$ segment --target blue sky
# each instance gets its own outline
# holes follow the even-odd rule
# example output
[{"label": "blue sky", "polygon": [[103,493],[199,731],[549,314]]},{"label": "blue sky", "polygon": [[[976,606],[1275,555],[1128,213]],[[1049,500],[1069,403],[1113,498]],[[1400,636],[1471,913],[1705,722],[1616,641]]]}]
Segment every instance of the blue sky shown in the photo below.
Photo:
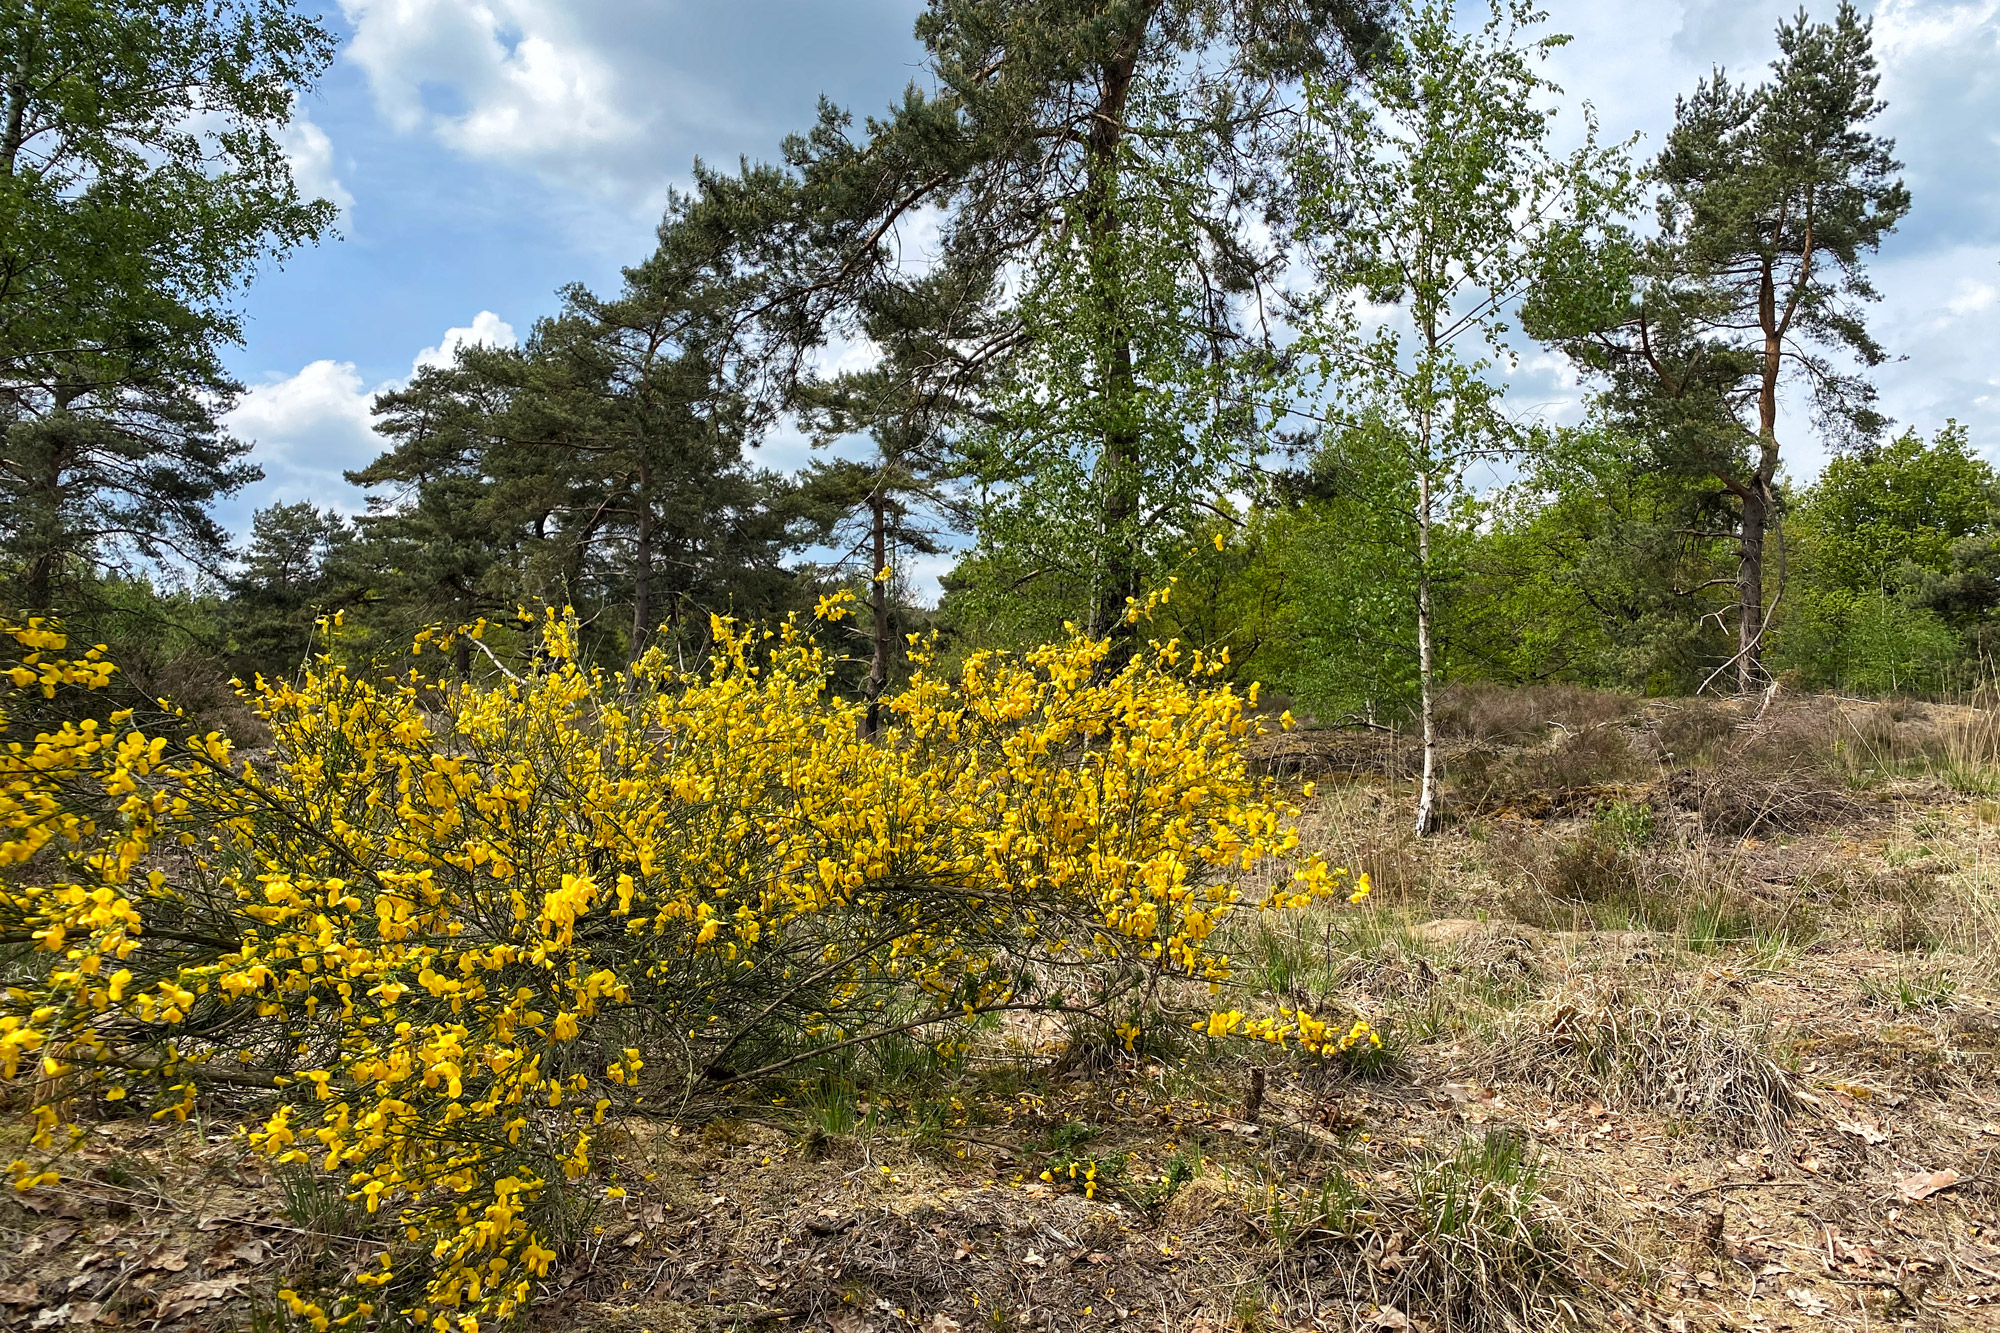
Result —
[{"label": "blue sky", "polygon": [[[343,0],[326,16],[342,36],[340,55],[291,134],[295,167],[306,186],[342,204],[341,234],[260,277],[245,298],[248,332],[233,369],[251,389],[231,419],[268,475],[226,506],[224,518],[240,531],[254,507],[299,498],[358,511],[362,500],[339,476],[376,455],[367,412],[371,397],[464,340],[508,341],[553,310],[564,283],[612,287],[620,267],[645,256],[663,199],[698,157],[720,164],[773,155],[783,134],[807,126],[822,94],[862,115],[888,104],[922,69],[910,28],[921,0]],[[1900,359],[1877,375],[1889,413],[1928,434],[1951,415],[1970,424],[1975,446],[2000,458],[2000,0],[1882,0],[1865,6],[1874,17],[1889,109],[1879,126],[1898,140],[1916,210],[1877,260],[1879,336]],[[1677,96],[1718,63],[1747,76],[1771,59],[1773,27],[1797,0],[1548,0],[1553,29],[1575,35],[1551,67],[1570,100],[1592,102],[1608,135],[1642,132],[1641,154],[1657,146]],[[1530,359],[1513,378],[1516,398],[1566,416],[1579,393],[1552,358]],[[1785,433],[1789,472],[1808,477],[1825,457],[1802,420]],[[798,443],[781,439],[766,447],[773,466],[796,463]]]}]

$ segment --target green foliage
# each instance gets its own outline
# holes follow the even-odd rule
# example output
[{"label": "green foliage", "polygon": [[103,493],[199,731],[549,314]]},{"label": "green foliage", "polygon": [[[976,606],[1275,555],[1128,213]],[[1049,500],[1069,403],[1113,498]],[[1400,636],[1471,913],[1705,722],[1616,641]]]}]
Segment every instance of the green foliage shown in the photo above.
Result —
[{"label": "green foliage", "polygon": [[1800,562],[1811,561],[1813,578],[1823,585],[1851,591],[1892,588],[1908,580],[1905,565],[1933,574],[1949,569],[1952,547],[1960,538],[1991,530],[2000,491],[2000,481],[1991,465],[1972,451],[1967,430],[1950,420],[1928,445],[1911,429],[1886,446],[1834,457],[1795,505],[1787,536]]},{"label": "green foliage", "polygon": [[1992,538],[1997,494],[1993,468],[1971,451],[1966,431],[1952,421],[1928,445],[1912,430],[1884,447],[1832,459],[1820,477],[1801,494],[1786,529],[1791,585],[1772,649],[1772,665],[1796,672],[1804,684],[1867,694],[1940,691],[1963,679],[1978,651],[1988,608],[1976,570]]},{"label": "green foliage", "polygon": [[1478,586],[1471,595],[1493,609],[1473,653],[1484,675],[1511,682],[1563,679],[1660,695],[1693,691],[1731,648],[1720,628],[1720,616],[1733,598],[1732,561],[1720,538],[1709,535],[1721,487],[1694,488],[1652,466],[1644,448],[1609,429],[1558,431],[1522,479],[1491,500],[1473,566]]},{"label": "green foliage", "polygon": [[148,4],[50,0],[9,9],[0,25],[0,65],[9,70],[0,125],[0,376],[5,465],[0,467],[0,569],[15,600],[34,608],[68,605],[93,571],[168,558],[213,570],[228,544],[208,506],[260,475],[218,423],[240,388],[223,370],[221,352],[243,333],[230,298],[260,263],[314,239],[332,222],[334,205],[300,197],[279,141],[296,102],[330,61],[335,39],[324,25],[281,0],[169,0]]},{"label": "green foliage", "polygon": [[366,603],[378,641],[399,641],[417,624],[505,616],[523,602],[575,607],[593,627],[592,655],[617,662],[637,656],[660,626],[683,657],[703,651],[711,613],[768,614],[796,604],[795,580],[779,559],[815,531],[788,482],[748,465],[745,447],[774,407],[759,364],[730,336],[740,304],[757,299],[758,279],[743,271],[733,236],[715,233],[686,200],[672,203],[654,256],[626,271],[623,291],[611,300],[572,286],[559,316],[540,322],[522,349],[461,348],[452,366],[423,369],[407,388],[381,396],[375,410],[392,448],[349,479],[377,491],[359,529],[370,582],[355,598]]}]

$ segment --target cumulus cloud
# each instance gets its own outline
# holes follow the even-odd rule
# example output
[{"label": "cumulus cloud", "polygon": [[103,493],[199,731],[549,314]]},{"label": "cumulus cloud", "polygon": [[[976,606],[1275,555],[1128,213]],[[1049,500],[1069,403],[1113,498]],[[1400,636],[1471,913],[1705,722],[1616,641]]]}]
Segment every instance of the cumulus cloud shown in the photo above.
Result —
[{"label": "cumulus cloud", "polygon": [[333,203],[344,213],[353,207],[354,199],[337,176],[332,143],[325,131],[313,122],[305,109],[300,106],[278,138],[301,194],[308,198],[323,198]]},{"label": "cumulus cloud", "polygon": [[426,348],[417,354],[413,366],[413,371],[427,367],[446,367],[453,363],[460,348],[470,346],[514,347],[518,340],[512,326],[491,311],[480,311],[469,327],[456,327],[446,330],[438,345]]},{"label": "cumulus cloud", "polygon": [[342,0],[354,36],[344,54],[365,73],[380,112],[400,131],[423,133],[469,158],[519,165],[598,194],[655,196],[669,173],[687,165],[659,161],[658,147],[664,130],[712,126],[723,102],[691,70],[664,75],[661,57],[676,48],[660,19],[679,6],[568,0]]},{"label": "cumulus cloud", "polygon": [[[366,466],[382,452],[383,442],[374,432],[371,408],[376,395],[402,387],[409,377],[394,377],[370,385],[352,361],[315,360],[295,373],[252,386],[224,421],[232,434],[253,444],[252,459],[264,468],[266,478],[238,500],[243,524],[252,509],[275,503],[305,500],[353,513],[364,509],[361,491],[346,482],[343,473]],[[512,326],[491,311],[481,311],[468,326],[448,328],[435,346],[424,348],[412,361],[411,374],[427,366],[447,366],[459,348],[470,345],[513,346],[517,340]]]},{"label": "cumulus cloud", "polygon": [[400,130],[427,130],[447,145],[473,157],[523,160],[549,166],[605,148],[630,144],[641,134],[643,117],[633,113],[631,93],[605,55],[579,27],[575,8],[548,0],[344,0],[343,9],[355,33],[346,53],[367,75],[379,108]]},{"label": "cumulus cloud", "polygon": [[726,162],[740,152],[770,158],[783,134],[806,127],[821,92],[871,111],[901,91],[878,82],[884,54],[908,43],[919,0],[778,0],[722,5],[690,0],[340,0],[353,35],[343,55],[365,75],[380,114],[400,132],[425,135],[468,158],[522,167],[594,197],[655,205],[669,182],[683,178],[697,153]]}]

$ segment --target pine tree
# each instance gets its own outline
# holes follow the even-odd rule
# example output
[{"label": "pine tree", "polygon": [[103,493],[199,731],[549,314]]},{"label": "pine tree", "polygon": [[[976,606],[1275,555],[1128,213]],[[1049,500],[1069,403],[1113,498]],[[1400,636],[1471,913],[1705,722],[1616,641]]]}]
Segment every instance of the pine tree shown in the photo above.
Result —
[{"label": "pine tree", "polygon": [[1882,111],[1870,24],[1845,2],[1830,22],[1812,23],[1804,12],[1778,28],[1779,54],[1766,83],[1745,86],[1718,70],[1677,106],[1674,127],[1653,169],[1659,187],[1657,236],[1599,256],[1595,272],[1571,271],[1568,293],[1551,295],[1535,326],[1563,341],[1581,364],[1608,380],[1606,401],[1616,419],[1652,448],[1658,467],[1691,480],[1707,479],[1727,493],[1736,550],[1736,651],[1716,674],[1732,667],[1739,690],[1761,689],[1767,621],[1767,541],[1778,525],[1781,408],[1788,387],[1804,392],[1828,441],[1839,448],[1872,440],[1885,424],[1864,371],[1886,359],[1862,315],[1876,296],[1864,263],[1911,207],[1890,142],[1866,127]]},{"label": "pine tree", "polygon": [[883,354],[874,368],[804,385],[795,398],[821,446],[865,432],[873,446],[871,458],[816,461],[801,486],[801,498],[815,507],[838,553],[833,566],[838,571],[864,555],[868,570],[870,669],[863,687],[868,706],[863,729],[872,737],[880,729],[880,699],[890,680],[897,638],[893,620],[898,556],[941,554],[941,530],[971,524],[953,430],[970,416],[968,367],[956,354],[955,340],[971,331],[959,313],[991,288],[990,273],[944,264],[918,281],[879,287],[863,300],[862,330]]},{"label": "pine tree", "polygon": [[899,269],[901,230],[929,209],[941,214],[940,261],[1019,280],[990,290],[986,305],[961,307],[954,376],[973,366],[985,374],[977,438],[967,438],[995,504],[986,531],[1032,565],[1019,590],[1047,581],[1068,613],[1105,633],[1123,633],[1125,606],[1157,572],[1162,536],[1195,521],[1245,449],[1254,448],[1274,360],[1267,316],[1292,206],[1292,183],[1275,148],[1303,110],[1300,81],[1310,74],[1331,86],[1350,80],[1384,38],[1385,0],[932,0],[918,22],[936,92],[912,91],[855,142],[846,116],[827,107],[813,131],[788,143],[784,170],[704,177],[704,202],[720,216],[743,217],[765,198],[774,239],[758,252],[776,275],[768,318],[791,338],[815,338]]},{"label": "pine tree", "polygon": [[299,670],[305,664],[318,616],[338,610],[347,572],[343,567],[352,547],[353,529],[347,519],[332,509],[322,511],[309,502],[273,505],[254,514],[252,534],[229,580],[225,619],[240,675],[285,676]]},{"label": "pine tree", "polygon": [[777,408],[763,381],[764,364],[741,336],[739,316],[756,295],[725,243],[687,223],[683,200],[671,204],[654,256],[627,271],[619,295],[605,299],[578,285],[565,290],[561,312],[539,323],[521,348],[462,348],[453,366],[423,370],[406,388],[377,400],[378,428],[394,446],[350,479],[379,491],[362,530],[385,554],[386,600],[459,622],[536,602],[571,606],[629,661],[663,623],[674,633],[706,638],[709,611],[762,612],[784,605],[793,584],[779,557],[802,538],[788,482],[750,465],[745,452]]}]

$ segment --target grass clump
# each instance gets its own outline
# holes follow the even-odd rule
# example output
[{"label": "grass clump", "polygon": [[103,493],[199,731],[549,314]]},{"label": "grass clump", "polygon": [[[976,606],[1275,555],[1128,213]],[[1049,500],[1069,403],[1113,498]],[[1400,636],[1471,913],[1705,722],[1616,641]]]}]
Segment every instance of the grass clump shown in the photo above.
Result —
[{"label": "grass clump", "polygon": [[1409,1159],[1395,1178],[1373,1178],[1343,1169],[1330,1174],[1296,1216],[1275,1213],[1271,1231],[1308,1264],[1317,1256],[1332,1260],[1321,1269],[1357,1308],[1422,1312],[1435,1326],[1467,1333],[1500,1333],[1577,1326],[1595,1300],[1584,1274],[1629,1266],[1631,1257],[1605,1230],[1549,1193],[1542,1172],[1519,1133],[1497,1129]]},{"label": "grass clump", "polygon": [[1861,982],[1862,992],[1869,1002],[1906,1013],[1947,1008],[1951,1004],[1959,989],[1958,981],[1950,970],[1941,969],[1917,974],[1901,973],[1892,978],[1864,977]]},{"label": "grass clump", "polygon": [[1735,1143],[1760,1138],[1775,1146],[1786,1140],[1790,1118],[1804,1105],[1794,1077],[1773,1059],[1738,1018],[1719,1012],[1708,996],[1687,985],[1651,994],[1618,981],[1592,978],[1559,989],[1546,999],[1515,1014],[1504,1037],[1487,1056],[1488,1075],[1543,1087],[1554,1096],[1570,1100],[1600,1099],[1680,1115]]}]

